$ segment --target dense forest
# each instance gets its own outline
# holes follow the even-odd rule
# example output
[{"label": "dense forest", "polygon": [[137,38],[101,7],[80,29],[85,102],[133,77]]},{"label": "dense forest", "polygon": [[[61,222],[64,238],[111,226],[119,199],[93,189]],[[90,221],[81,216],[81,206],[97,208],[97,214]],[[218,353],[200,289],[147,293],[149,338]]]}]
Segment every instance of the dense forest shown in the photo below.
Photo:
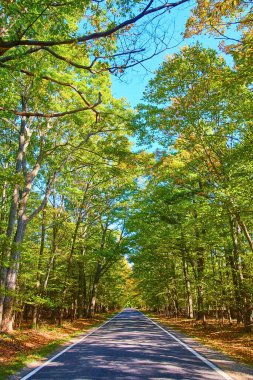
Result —
[{"label": "dense forest", "polygon": [[[47,320],[60,325],[65,318],[91,317],[97,312],[131,306],[164,312],[172,317],[182,315],[204,321],[208,316],[244,324],[245,329],[251,330],[253,291],[253,249],[252,196],[253,182],[252,79],[253,44],[252,1],[237,0],[157,1],[108,0],[104,1],[60,1],[2,0],[0,50],[1,93],[0,116],[1,129],[0,216],[0,323],[2,332],[10,332],[25,321],[36,327],[42,321]],[[124,99],[115,99],[111,89],[111,76],[123,77],[133,67],[138,67],[169,47],[171,36],[167,29],[168,18],[177,8],[178,16],[186,5],[191,11],[185,29],[184,46],[166,58],[147,85],[142,102],[133,111]],[[205,47],[202,43],[187,44],[191,36],[205,35],[220,41],[219,50]]]}]

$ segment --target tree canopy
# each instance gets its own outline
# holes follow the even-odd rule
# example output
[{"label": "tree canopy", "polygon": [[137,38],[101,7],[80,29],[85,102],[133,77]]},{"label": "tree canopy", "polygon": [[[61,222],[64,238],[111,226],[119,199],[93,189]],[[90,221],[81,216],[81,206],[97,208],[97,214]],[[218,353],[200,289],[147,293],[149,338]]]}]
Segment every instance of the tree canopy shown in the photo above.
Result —
[{"label": "tree canopy", "polygon": [[[210,316],[234,319],[251,329],[253,268],[252,213],[252,60],[252,3],[244,1],[199,0],[191,3],[187,0],[171,1],[55,1],[5,0],[1,2],[0,72],[1,76],[0,131],[1,140],[0,173],[0,323],[2,331],[9,331],[28,320],[35,326],[46,318],[61,325],[63,318],[91,317],[95,312],[132,306],[164,311],[169,315],[182,315],[204,321]],[[183,6],[192,6],[185,30],[185,45],[167,57],[147,85],[142,102],[133,111],[124,99],[115,99],[111,89],[111,75],[122,77],[126,71],[145,62],[168,48],[171,36],[168,30],[169,15],[176,7],[180,15]],[[205,47],[199,42],[187,44],[187,38],[201,34],[220,39],[220,51]],[[132,146],[137,140],[143,145],[140,149]]]}]

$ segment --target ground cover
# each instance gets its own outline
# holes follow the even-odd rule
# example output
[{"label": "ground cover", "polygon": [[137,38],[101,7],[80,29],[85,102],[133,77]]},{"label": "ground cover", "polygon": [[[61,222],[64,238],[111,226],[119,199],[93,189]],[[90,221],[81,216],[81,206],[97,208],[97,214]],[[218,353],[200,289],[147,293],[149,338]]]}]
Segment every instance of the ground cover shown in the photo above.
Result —
[{"label": "ground cover", "polygon": [[184,333],[189,336],[194,338],[203,344],[220,351],[243,363],[253,365],[253,332],[245,332],[242,325],[237,325],[234,321],[232,324],[224,323],[220,323],[213,319],[208,319],[206,324],[192,320],[181,318],[171,318],[164,316],[156,315],[154,319],[155,319],[164,325]]},{"label": "ground cover", "polygon": [[112,315],[107,314],[103,314],[90,319],[81,319],[71,322],[64,322],[60,328],[46,323],[42,325],[37,329],[33,329],[26,326],[12,332],[12,334],[0,334],[0,380],[2,380],[15,373],[31,362],[40,360],[51,353],[62,344],[79,334],[99,325]]}]

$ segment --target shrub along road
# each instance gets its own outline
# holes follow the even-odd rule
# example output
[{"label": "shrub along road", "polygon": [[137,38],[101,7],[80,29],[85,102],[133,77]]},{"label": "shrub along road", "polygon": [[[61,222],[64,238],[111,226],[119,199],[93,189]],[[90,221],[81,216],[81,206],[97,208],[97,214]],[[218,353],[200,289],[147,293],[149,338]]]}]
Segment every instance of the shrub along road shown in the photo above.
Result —
[{"label": "shrub along road", "polygon": [[126,309],[120,313],[93,332],[83,337],[78,341],[65,349],[40,366],[25,374],[20,378],[24,380],[47,379],[69,379],[121,379],[130,380],[145,379],[149,380],[158,379],[223,380],[231,380],[232,378],[198,353],[192,349],[174,335],[164,329],[138,311],[131,309]]}]

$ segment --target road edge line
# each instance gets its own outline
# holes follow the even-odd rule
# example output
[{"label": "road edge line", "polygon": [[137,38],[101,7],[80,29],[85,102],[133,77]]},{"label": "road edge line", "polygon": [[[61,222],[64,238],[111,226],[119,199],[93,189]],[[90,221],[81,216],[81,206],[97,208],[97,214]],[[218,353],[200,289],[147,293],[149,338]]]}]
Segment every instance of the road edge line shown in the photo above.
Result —
[{"label": "road edge line", "polygon": [[48,364],[50,363],[63,354],[75,346],[80,343],[88,337],[100,329],[115,318],[123,312],[125,310],[123,310],[108,320],[92,331],[81,338],[76,342],[67,347],[63,350],[39,366],[37,367],[26,375],[19,379],[22,380],[26,380],[28,379],[43,368]]},{"label": "road edge line", "polygon": [[144,313],[140,312],[142,314],[149,320],[163,331],[170,336],[181,345],[202,361],[208,366],[215,371],[225,379],[228,380],[236,380],[222,370],[221,369],[206,358],[200,354],[192,348],[178,338],[174,335],[165,329],[157,323],[152,320],[151,318],[147,317]]}]

